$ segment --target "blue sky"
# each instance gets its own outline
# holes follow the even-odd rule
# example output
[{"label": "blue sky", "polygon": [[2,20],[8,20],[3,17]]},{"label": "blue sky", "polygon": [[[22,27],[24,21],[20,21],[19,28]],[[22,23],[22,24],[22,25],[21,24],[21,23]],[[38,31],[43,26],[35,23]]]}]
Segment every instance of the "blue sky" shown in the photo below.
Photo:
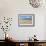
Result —
[{"label": "blue sky", "polygon": [[28,20],[32,20],[32,16],[19,16],[19,19],[25,20],[30,19]]}]

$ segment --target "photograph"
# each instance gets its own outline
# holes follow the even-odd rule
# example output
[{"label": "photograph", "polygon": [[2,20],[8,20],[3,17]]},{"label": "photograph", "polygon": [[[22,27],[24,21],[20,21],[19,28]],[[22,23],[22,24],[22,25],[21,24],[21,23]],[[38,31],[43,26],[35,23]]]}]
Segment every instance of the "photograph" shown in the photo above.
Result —
[{"label": "photograph", "polygon": [[34,17],[35,18],[34,14],[19,14],[18,17],[18,26],[30,27],[34,26],[34,19],[35,21]]}]

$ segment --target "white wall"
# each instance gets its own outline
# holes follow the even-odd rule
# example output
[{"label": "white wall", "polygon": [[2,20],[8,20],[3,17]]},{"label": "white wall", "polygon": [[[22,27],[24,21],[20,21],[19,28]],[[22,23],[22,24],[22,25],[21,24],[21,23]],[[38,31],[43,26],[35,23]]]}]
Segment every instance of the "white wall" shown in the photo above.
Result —
[{"label": "white wall", "polygon": [[[0,0],[0,16],[3,16],[1,17],[6,16],[7,18],[7,16],[9,17],[13,17],[13,20],[12,25],[10,31],[7,32],[11,34],[9,35],[11,35],[18,40],[18,39],[21,40],[26,40],[30,37],[31,37],[35,34],[36,34],[38,39],[41,40],[42,40],[46,39],[45,35],[46,33],[45,34],[46,28],[44,27],[46,27],[45,23],[46,24],[45,20],[46,22],[45,18],[46,20],[46,15],[45,17],[46,13],[46,6],[43,5],[43,7],[37,8],[35,8],[31,7],[28,0]],[[18,27],[18,14],[35,14],[35,26],[33,27]],[[1,38],[0,39],[2,39],[2,35]],[[1,32],[2,32],[2,31],[1,30]]]}]

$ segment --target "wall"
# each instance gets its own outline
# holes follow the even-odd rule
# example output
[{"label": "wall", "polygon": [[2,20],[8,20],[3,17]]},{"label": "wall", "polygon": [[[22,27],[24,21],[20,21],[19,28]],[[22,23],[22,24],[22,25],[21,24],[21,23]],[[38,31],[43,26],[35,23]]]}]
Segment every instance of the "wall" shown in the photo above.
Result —
[{"label": "wall", "polygon": [[[35,33],[36,34],[38,39],[41,40],[42,40],[46,39],[45,36],[46,32],[45,34],[46,27],[45,29],[46,25],[44,24],[46,24],[45,20],[46,18],[45,14],[46,16],[46,6],[43,5],[43,7],[35,8],[31,7],[28,0],[0,0],[0,15],[1,17],[5,16],[8,17],[12,17],[13,19],[12,25],[10,31],[7,32],[10,33],[11,38],[12,37],[14,37],[14,40],[16,38],[18,40],[26,40],[30,38],[28,37],[32,37]],[[33,27],[18,27],[18,14],[35,14],[35,26]],[[2,36],[0,36],[0,39],[2,39]],[[2,31],[1,32],[2,34]],[[12,35],[13,36],[11,36],[11,35]]]}]

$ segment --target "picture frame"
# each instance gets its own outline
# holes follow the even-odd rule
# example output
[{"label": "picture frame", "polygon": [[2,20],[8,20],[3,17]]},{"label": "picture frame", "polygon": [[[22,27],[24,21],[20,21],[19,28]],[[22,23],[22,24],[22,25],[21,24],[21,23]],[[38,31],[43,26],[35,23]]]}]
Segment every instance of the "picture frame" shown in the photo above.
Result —
[{"label": "picture frame", "polygon": [[35,14],[18,14],[18,26],[21,27],[34,27],[35,25]]}]

